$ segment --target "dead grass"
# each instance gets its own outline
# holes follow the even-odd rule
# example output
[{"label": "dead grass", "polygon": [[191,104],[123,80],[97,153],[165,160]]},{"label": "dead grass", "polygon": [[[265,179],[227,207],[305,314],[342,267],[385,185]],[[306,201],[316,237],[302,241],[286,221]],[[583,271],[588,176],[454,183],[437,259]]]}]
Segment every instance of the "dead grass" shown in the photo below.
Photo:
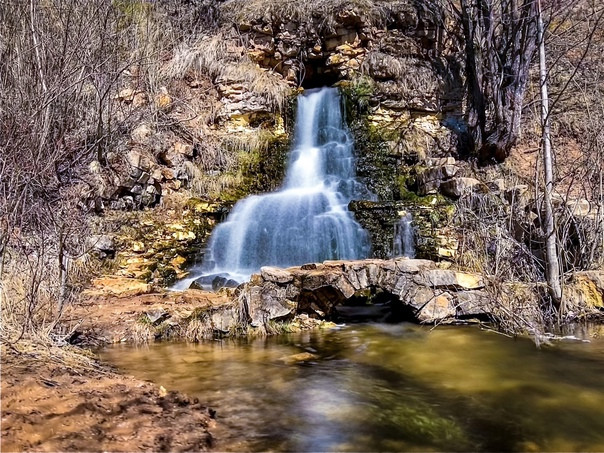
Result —
[{"label": "dead grass", "polygon": [[459,199],[457,203],[453,223],[459,232],[460,240],[458,254],[454,262],[461,268],[469,271],[482,273],[504,281],[514,281],[533,282],[542,280],[542,270],[537,259],[524,243],[519,241],[514,234],[514,230],[525,219],[519,218],[520,213],[493,194],[468,194]]},{"label": "dead grass", "polygon": [[220,33],[216,35],[201,37],[194,45],[184,44],[176,49],[172,58],[165,66],[164,74],[170,78],[182,78],[191,73],[208,74],[219,86],[224,83],[233,84],[243,84],[248,91],[272,111],[281,111],[292,90],[278,73],[263,69],[257,64],[250,60],[245,49],[237,44],[236,40],[224,33]]},{"label": "dead grass", "polygon": [[254,20],[269,22],[310,22],[314,19],[320,18],[319,26],[322,30],[333,28],[343,13],[353,12],[361,13],[370,26],[383,26],[387,19],[389,11],[400,5],[408,5],[409,2],[400,1],[370,0],[311,0],[307,1],[289,0],[227,0],[222,7],[223,17],[227,20],[237,23],[249,22]]},{"label": "dead grass", "polygon": [[204,340],[209,340],[214,338],[214,330],[212,327],[210,319],[206,318],[195,317],[189,321],[184,330],[184,337],[187,341],[198,342]]}]

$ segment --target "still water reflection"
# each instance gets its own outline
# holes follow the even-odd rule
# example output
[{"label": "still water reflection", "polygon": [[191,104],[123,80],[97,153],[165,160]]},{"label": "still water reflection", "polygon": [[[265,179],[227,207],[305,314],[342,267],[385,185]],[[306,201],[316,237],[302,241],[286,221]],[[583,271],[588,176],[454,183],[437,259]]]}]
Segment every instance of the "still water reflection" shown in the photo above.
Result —
[{"label": "still water reflection", "polygon": [[103,358],[130,374],[198,397],[217,411],[218,429],[214,431],[218,450],[243,451],[501,451],[604,451],[604,337],[604,331],[592,330],[587,335],[592,342],[568,342],[538,349],[528,340],[515,340],[475,328],[441,327],[434,330],[410,324],[390,325],[351,325],[340,330],[307,332],[285,336],[238,341],[229,340],[195,344],[160,343],[144,347],[114,347],[103,351]]}]

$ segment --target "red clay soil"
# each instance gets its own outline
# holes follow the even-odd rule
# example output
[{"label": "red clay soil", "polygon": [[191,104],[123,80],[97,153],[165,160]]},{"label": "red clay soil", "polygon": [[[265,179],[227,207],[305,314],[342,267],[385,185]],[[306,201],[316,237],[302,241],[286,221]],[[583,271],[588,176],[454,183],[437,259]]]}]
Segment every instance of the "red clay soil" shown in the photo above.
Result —
[{"label": "red clay soil", "polygon": [[209,431],[215,422],[210,415],[212,411],[195,400],[176,392],[168,392],[150,383],[119,375],[99,365],[92,367],[65,366],[65,360],[46,355],[8,353],[3,349],[1,384],[1,451],[179,451],[206,451],[212,446],[212,437]]}]

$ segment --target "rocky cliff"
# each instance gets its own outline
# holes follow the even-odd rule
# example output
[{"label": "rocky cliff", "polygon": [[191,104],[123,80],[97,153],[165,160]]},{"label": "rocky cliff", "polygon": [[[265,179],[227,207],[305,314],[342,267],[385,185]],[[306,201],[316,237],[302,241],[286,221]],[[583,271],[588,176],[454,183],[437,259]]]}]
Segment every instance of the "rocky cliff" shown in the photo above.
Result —
[{"label": "rocky cliff", "polygon": [[[282,179],[297,93],[324,85],[338,85],[344,95],[348,124],[355,138],[358,174],[378,199],[353,201],[350,207],[359,221],[371,234],[374,258],[391,258],[395,226],[406,212],[414,215],[418,257],[452,263],[461,268],[494,274],[506,279],[539,280],[543,274],[538,255],[543,239],[538,219],[540,212],[528,179],[523,179],[510,164],[480,167],[470,151],[464,90],[463,60],[454,24],[448,24],[440,12],[414,1],[329,1],[298,4],[293,2],[232,0],[213,5],[216,21],[212,31],[180,44],[163,62],[164,85],[153,93],[140,87],[136,67],[131,70],[114,102],[132,119],[119,149],[106,155],[111,167],[94,160],[89,167],[96,185],[89,201],[99,210],[136,209],[168,203],[170,199],[195,196],[218,203],[217,212],[224,212],[230,203],[246,195],[275,189]],[[560,198],[556,209],[567,227],[565,261],[568,269],[585,267],[590,254],[582,244],[598,229],[598,205],[576,196]],[[169,275],[180,275],[181,267],[167,263]],[[212,226],[203,221],[205,232],[196,231],[196,237],[206,237]],[[203,248],[204,240],[192,241],[193,251]],[[158,276],[154,283],[168,282]]]}]

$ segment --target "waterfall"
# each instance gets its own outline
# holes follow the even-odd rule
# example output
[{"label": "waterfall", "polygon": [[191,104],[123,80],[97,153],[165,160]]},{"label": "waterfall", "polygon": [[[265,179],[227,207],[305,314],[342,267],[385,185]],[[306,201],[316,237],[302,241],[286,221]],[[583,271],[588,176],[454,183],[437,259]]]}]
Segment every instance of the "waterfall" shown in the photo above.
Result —
[{"label": "waterfall", "polygon": [[413,216],[409,213],[405,213],[405,214],[394,227],[393,254],[394,257],[400,256],[414,258],[415,256],[415,230],[413,224]]},{"label": "waterfall", "polygon": [[[351,200],[371,197],[365,186],[356,180],[352,138],[344,122],[339,91],[333,87],[308,91],[299,97],[293,144],[290,154],[284,183],[281,189],[275,192],[247,197],[236,204],[226,220],[213,230],[200,271],[207,278],[199,280],[206,285],[218,276],[240,282],[248,279],[250,275],[266,265],[285,267],[328,260],[367,258],[370,252],[369,235],[354,219],[347,206]],[[194,278],[190,278],[176,285],[175,289],[185,289]]]}]

